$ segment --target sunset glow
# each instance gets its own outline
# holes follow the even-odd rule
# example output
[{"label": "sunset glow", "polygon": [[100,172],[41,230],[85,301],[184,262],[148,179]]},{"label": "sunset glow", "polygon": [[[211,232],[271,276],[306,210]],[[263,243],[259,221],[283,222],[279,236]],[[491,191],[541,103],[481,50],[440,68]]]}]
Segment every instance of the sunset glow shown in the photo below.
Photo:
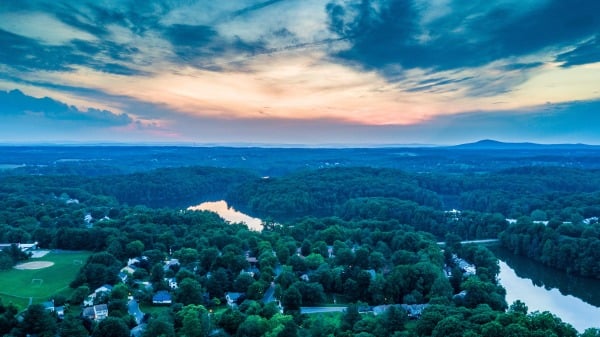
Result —
[{"label": "sunset glow", "polygon": [[[369,6],[359,6],[360,1],[228,1],[224,4],[200,1],[182,4],[157,2],[135,7],[133,1],[106,2],[100,7],[86,2],[67,4],[39,0],[0,4],[0,40],[4,51],[0,52],[2,102],[15,102],[9,91],[18,90],[24,97],[18,106],[3,112],[2,141],[104,141],[298,143],[317,145],[315,138],[326,143],[450,143],[477,139],[477,132],[466,131],[442,140],[437,135],[480,121],[495,137],[505,140],[565,141],[600,142],[600,133],[593,134],[588,123],[572,124],[595,115],[600,104],[600,20],[591,14],[600,12],[598,1],[587,0],[568,7],[563,1],[511,1],[468,7],[457,1],[371,1]],[[535,122],[540,116],[570,123],[563,128],[546,129],[544,135],[524,133],[517,138],[504,128],[511,123],[518,128]],[[44,96],[78,110],[69,118],[59,118],[56,112],[38,111],[35,118],[30,114],[32,102]],[[284,127],[302,137],[284,138],[263,137],[265,129],[277,132]],[[330,130],[330,138],[309,136],[317,124]],[[64,131],[39,133],[42,125]],[[359,135],[346,130],[364,127],[370,130]],[[88,110],[105,110],[108,114],[89,115]],[[210,137],[216,124],[222,131]],[[30,127],[33,120],[41,127]]]}]

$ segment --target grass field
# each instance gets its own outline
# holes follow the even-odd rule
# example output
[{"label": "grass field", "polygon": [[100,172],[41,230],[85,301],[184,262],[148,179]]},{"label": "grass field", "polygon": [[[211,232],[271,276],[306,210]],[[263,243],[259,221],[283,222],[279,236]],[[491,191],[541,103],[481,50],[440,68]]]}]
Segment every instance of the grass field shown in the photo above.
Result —
[{"label": "grass field", "polygon": [[32,270],[21,270],[13,269],[4,271],[0,271],[0,297],[4,304],[13,303],[22,309],[26,307],[29,303],[31,298],[32,303],[37,303],[46,301],[56,294],[63,294],[68,297],[72,291],[68,286],[70,282],[74,279],[79,270],[82,266],[81,262],[85,263],[91,253],[87,252],[76,252],[64,251],[56,252],[52,251],[43,257],[34,259],[30,259],[26,262],[43,261],[49,261],[55,264],[47,268]]}]

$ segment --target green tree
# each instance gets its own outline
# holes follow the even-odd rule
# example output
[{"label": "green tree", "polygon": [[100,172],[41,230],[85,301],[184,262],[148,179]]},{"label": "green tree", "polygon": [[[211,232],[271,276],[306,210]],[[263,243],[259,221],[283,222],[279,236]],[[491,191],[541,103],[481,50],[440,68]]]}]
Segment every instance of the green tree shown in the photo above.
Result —
[{"label": "green tree", "polygon": [[218,320],[218,325],[222,327],[228,334],[233,335],[238,329],[241,323],[246,319],[246,315],[245,315],[238,310],[229,308],[223,312]]},{"label": "green tree", "polygon": [[249,315],[239,327],[236,335],[239,337],[259,337],[263,335],[268,329],[268,324],[267,320],[259,316],[255,315]]},{"label": "green tree", "polygon": [[282,302],[284,309],[288,312],[299,310],[299,309],[302,304],[302,297],[300,292],[295,286],[291,286],[286,290],[283,295]]},{"label": "green tree", "polygon": [[90,293],[90,290],[88,286],[80,286],[74,290],[69,299],[69,303],[74,305],[78,305],[81,304]]},{"label": "green tree", "polygon": [[134,240],[126,245],[125,250],[127,257],[131,258],[141,256],[141,255],[144,250],[144,244],[139,240]]},{"label": "green tree", "polygon": [[185,278],[179,285],[178,289],[175,290],[175,298],[176,302],[181,303],[185,305],[194,304],[198,304],[202,303],[203,297],[202,298],[203,290],[201,286],[195,279],[189,278]]},{"label": "green tree", "polygon": [[56,320],[52,313],[48,312],[41,304],[33,304],[26,310],[23,316],[23,320],[21,323],[21,327],[24,332],[28,334],[35,334],[44,337],[53,337],[56,333],[57,326],[56,324]]},{"label": "green tree", "polygon": [[85,337],[89,336],[89,333],[83,324],[83,320],[81,318],[72,316],[71,315],[67,315],[61,324],[59,330],[60,336],[69,337]]},{"label": "green tree", "polygon": [[130,337],[130,332],[129,328],[125,322],[121,318],[113,317],[107,317],[99,323],[92,333],[92,337]]},{"label": "green tree", "polygon": [[203,337],[208,336],[210,320],[208,312],[204,306],[200,305],[188,305],[184,307],[176,315],[177,320],[181,322],[181,328],[180,330],[181,334],[187,337]]}]

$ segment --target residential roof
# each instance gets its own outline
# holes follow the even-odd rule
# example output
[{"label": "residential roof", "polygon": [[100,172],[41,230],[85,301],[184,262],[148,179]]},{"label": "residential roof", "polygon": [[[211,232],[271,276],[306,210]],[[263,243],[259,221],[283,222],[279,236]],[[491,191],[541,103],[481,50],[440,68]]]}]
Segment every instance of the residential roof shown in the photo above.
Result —
[{"label": "residential roof", "polygon": [[231,301],[235,301],[239,299],[245,293],[232,292],[228,292],[227,294],[226,292],[226,297]]},{"label": "residential roof", "polygon": [[108,311],[108,309],[107,304],[98,304],[100,305],[96,305],[93,307],[95,312],[104,311]]},{"label": "residential roof", "polygon": [[83,310],[83,316],[86,317],[94,317],[95,315],[94,307],[84,307]]},{"label": "residential roof", "polygon": [[159,291],[153,296],[152,301],[155,302],[165,302],[172,301],[172,298],[170,293],[166,291]]}]

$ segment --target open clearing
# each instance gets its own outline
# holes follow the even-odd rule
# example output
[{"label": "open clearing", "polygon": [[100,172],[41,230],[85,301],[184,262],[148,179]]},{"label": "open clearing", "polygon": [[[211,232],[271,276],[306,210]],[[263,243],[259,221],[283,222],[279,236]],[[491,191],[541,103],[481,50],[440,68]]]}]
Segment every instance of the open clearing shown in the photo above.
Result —
[{"label": "open clearing", "polygon": [[50,267],[54,265],[54,263],[49,261],[37,261],[33,262],[28,262],[20,264],[14,266],[14,269],[23,270],[34,270],[46,268]]},{"label": "open clearing", "polygon": [[68,286],[70,282],[74,279],[79,270],[82,266],[81,262],[86,261],[91,252],[52,251],[39,259],[31,259],[19,266],[34,267],[39,269],[19,269],[15,268],[8,270],[0,271],[0,297],[4,304],[11,302],[21,308],[26,307],[30,302],[37,303],[45,301],[49,299],[54,295],[58,293],[69,296],[72,291]]}]

